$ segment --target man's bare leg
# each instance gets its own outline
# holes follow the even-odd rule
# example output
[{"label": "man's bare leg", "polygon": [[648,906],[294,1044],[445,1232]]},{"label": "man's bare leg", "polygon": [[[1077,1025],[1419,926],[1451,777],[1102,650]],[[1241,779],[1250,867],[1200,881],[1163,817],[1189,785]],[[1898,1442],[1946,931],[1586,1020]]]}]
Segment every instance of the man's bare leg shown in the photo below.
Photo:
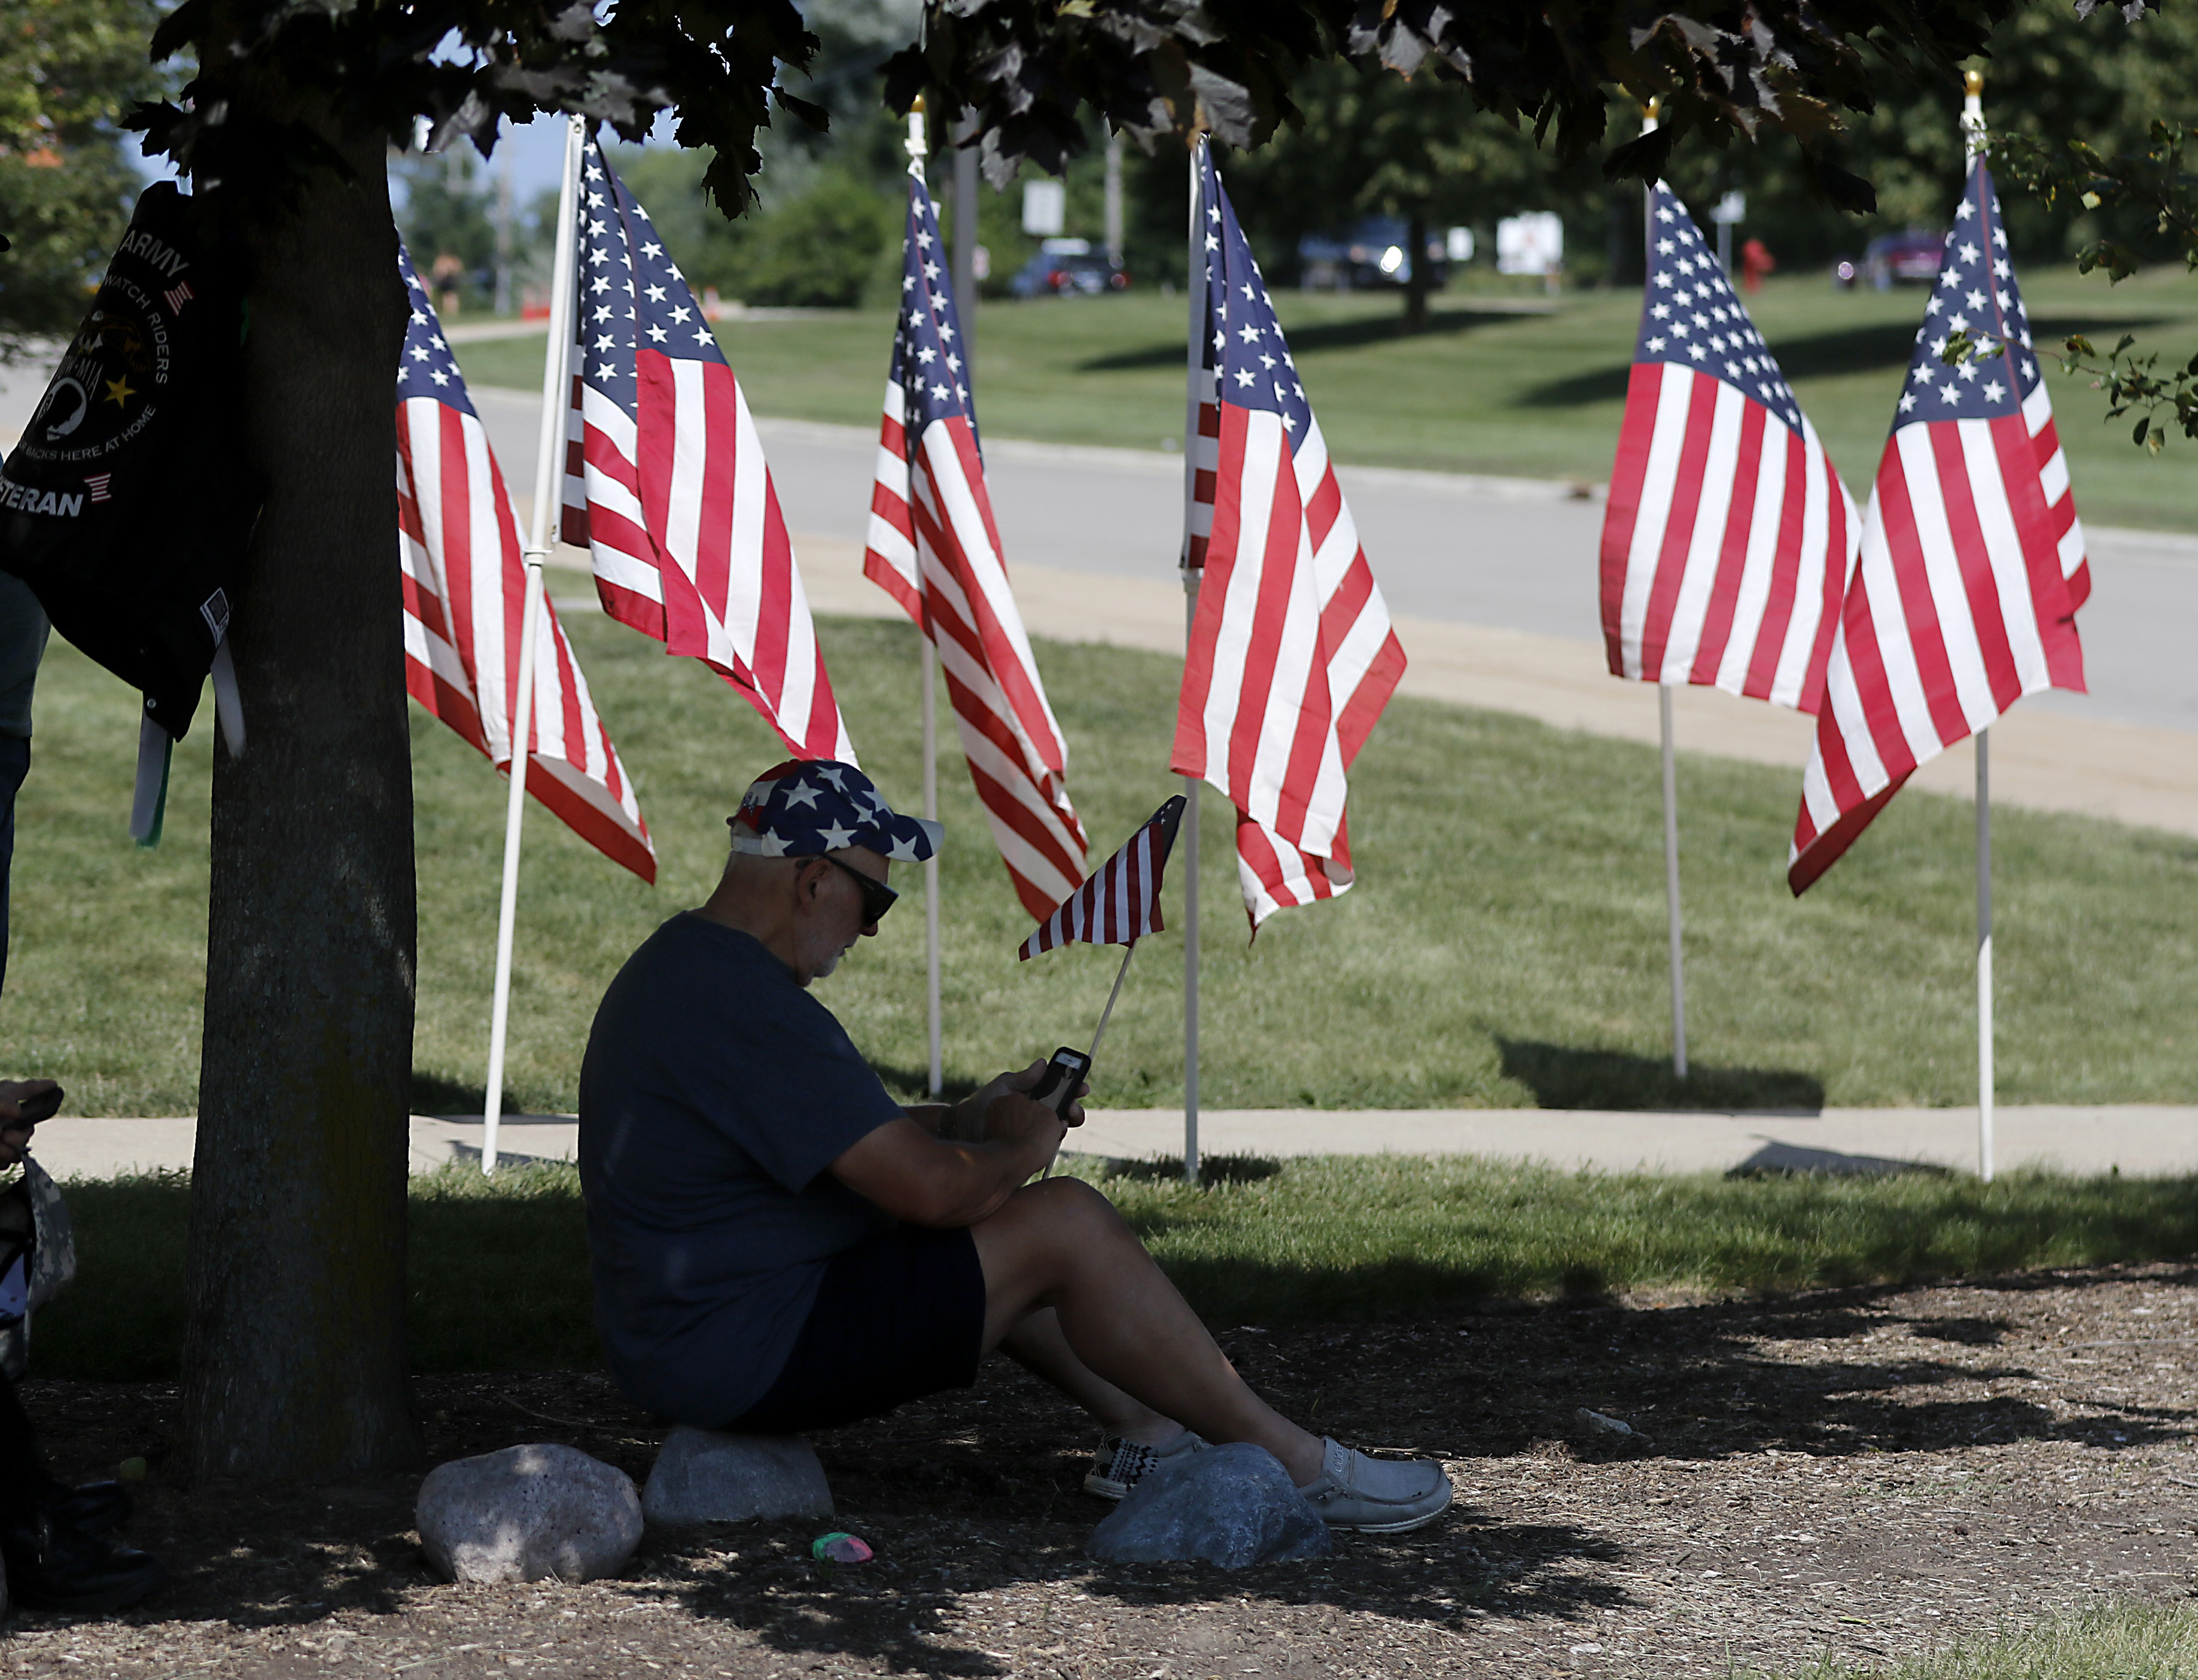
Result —
[{"label": "man's bare leg", "polygon": [[1271,1451],[1301,1486],[1322,1475],[1322,1441],[1280,1416],[1244,1384],[1198,1319],[1104,1197],[1079,1180],[1058,1177],[1021,1189],[997,1212],[972,1227],[986,1285],[986,1349],[997,1346],[1036,1311],[1054,1309],[1062,1336],[1081,1365],[1142,1405],[1218,1443],[1247,1441]]},{"label": "man's bare leg", "polygon": [[1174,1420],[1156,1412],[1091,1371],[1074,1355],[1061,1329],[1056,1314],[1050,1308],[1032,1313],[1004,1334],[999,1348],[1030,1371],[1061,1391],[1094,1417],[1108,1433],[1143,1445],[1160,1446],[1176,1439],[1183,1427]]}]

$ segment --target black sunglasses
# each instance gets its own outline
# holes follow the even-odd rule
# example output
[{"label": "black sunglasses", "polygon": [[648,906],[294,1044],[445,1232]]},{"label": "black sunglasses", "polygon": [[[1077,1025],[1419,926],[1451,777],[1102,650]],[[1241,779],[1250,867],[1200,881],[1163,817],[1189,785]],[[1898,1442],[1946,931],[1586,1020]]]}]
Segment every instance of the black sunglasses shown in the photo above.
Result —
[{"label": "black sunglasses", "polygon": [[899,896],[897,890],[829,854],[818,854],[818,858],[842,870],[858,883],[862,897],[862,914],[864,925],[876,924],[892,909]]}]

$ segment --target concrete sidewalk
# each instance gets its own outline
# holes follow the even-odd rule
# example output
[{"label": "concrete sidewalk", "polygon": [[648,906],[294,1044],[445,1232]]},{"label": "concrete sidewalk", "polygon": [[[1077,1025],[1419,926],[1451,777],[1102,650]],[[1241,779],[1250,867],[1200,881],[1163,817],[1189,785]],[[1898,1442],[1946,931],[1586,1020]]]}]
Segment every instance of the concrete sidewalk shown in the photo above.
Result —
[{"label": "concrete sidewalk", "polygon": [[[1208,1110],[1201,1114],[1201,1146],[1205,1155],[1473,1155],[1604,1171],[1725,1171],[1739,1166],[1872,1173],[1910,1164],[1974,1171],[1978,1160],[1974,1109],[1834,1109],[1813,1114],[1556,1110]],[[2035,1166],[2085,1174],[2163,1176],[2198,1173],[2198,1106],[2036,1106],[2001,1107],[1996,1119],[1996,1166],[2003,1171]],[[57,1178],[108,1177],[123,1171],[189,1169],[195,1121],[187,1119],[60,1119],[40,1129],[32,1152]],[[1123,1159],[1180,1155],[1183,1142],[1181,1110],[1098,1112],[1068,1142],[1074,1151]],[[573,1159],[578,1126],[571,1115],[512,1115],[503,1119],[498,1155],[504,1163]],[[412,1117],[410,1163],[415,1172],[480,1158],[483,1129],[477,1117]]]}]

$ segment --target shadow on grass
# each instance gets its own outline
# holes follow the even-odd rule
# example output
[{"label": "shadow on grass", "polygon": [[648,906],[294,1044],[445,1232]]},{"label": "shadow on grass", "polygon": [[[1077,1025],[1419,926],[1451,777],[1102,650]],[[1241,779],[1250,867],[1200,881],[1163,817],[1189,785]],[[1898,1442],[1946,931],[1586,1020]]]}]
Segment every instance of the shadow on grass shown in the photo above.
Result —
[{"label": "shadow on grass", "polygon": [[[486,1112],[486,1090],[483,1083],[456,1081],[415,1068],[411,1074],[409,1100],[411,1113],[427,1116],[481,1115]],[[515,1116],[526,1110],[522,1101],[507,1087],[503,1099],[503,1113]]]},{"label": "shadow on grass", "polygon": [[[1300,324],[1285,329],[1293,355],[1353,349],[1402,339],[1448,336],[1492,325],[1515,324],[1531,311],[1470,309],[1433,310],[1422,331],[1409,333],[1400,315],[1365,317],[1348,321]],[[1181,367],[1184,353],[1180,340],[1090,358],[1076,365],[1076,372],[1097,373]]]},{"label": "shadow on grass", "polygon": [[[1273,1177],[1283,1171],[1283,1163],[1276,1158],[1239,1154],[1201,1155],[1199,1164],[1199,1181],[1201,1187],[1253,1183]],[[1108,1158],[1103,1162],[1103,1176],[1137,1182],[1180,1182],[1183,1177],[1181,1157],[1158,1156],[1135,1160]]]},{"label": "shadow on grass", "polygon": [[1736,1111],[1814,1114],[1822,1109],[1825,1089],[1820,1078],[1798,1071],[1718,1067],[1693,1062],[1685,1081],[1676,1077],[1670,1059],[1498,1037],[1502,1074],[1527,1085],[1541,1108],[1572,1109]]},{"label": "shadow on grass", "polygon": [[[1222,1158],[1208,1188],[1191,1189],[1148,1166],[1099,1180],[1200,1314],[1212,1324],[1404,1322],[1482,1301],[1556,1297],[1594,1301],[1625,1290],[1674,1285],[1767,1293],[2184,1257],[2198,1251],[2198,1183],[2186,1180],[2006,1176],[1993,1183],[1912,1175],[1878,1180],[1594,1175],[1465,1161],[1310,1160],[1282,1163]],[[416,1371],[445,1373],[600,1368],[579,1175],[561,1164],[480,1173],[452,1167],[411,1181],[408,1259],[408,1351]],[[35,1374],[111,1382],[165,1380],[179,1369],[189,1185],[182,1174],[68,1185],[80,1259],[77,1282],[37,1319]]]},{"label": "shadow on grass", "polygon": [[[1774,341],[1770,346],[1787,379],[1794,381],[1906,366],[1915,346],[1915,329],[1895,323],[1851,328]],[[1630,362],[1615,363],[1544,382],[1521,393],[1516,404],[1527,408],[1562,408],[1623,400],[1630,377]],[[2096,335],[2102,328],[2098,319],[2070,316],[2033,319],[2033,339],[2052,346],[2074,332]],[[2159,323],[2162,317],[2112,322],[2114,329],[2137,331]]]}]

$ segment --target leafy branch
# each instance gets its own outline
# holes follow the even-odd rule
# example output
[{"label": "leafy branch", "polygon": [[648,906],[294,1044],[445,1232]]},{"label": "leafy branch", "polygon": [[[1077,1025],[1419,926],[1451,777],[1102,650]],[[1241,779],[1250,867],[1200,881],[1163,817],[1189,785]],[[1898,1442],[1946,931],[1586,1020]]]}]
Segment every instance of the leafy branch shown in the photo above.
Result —
[{"label": "leafy branch", "polygon": [[[2090,212],[2109,207],[2133,208],[2150,216],[2158,231],[2178,244],[2189,270],[2198,270],[2198,174],[2185,167],[2185,147],[2198,137],[2198,130],[2154,119],[2143,154],[2108,154],[2076,138],[2055,146],[2026,137],[1997,134],[1992,138],[1992,160],[2051,207],[2070,199]],[[2085,334],[2070,335],[2055,357],[2069,374],[2090,375],[2093,387],[2107,393],[2110,421],[2137,413],[2131,443],[2158,455],[2171,427],[2179,427],[2186,438],[2198,439],[2198,354],[2182,366],[2160,369],[2160,352],[2133,353],[2136,339],[2126,333],[2103,355]],[[2103,235],[2079,250],[2076,264],[2082,274],[2104,269],[2114,284],[2137,272],[2140,259],[2128,243]],[[1951,361],[1957,346],[1951,341],[1945,355]]]}]

